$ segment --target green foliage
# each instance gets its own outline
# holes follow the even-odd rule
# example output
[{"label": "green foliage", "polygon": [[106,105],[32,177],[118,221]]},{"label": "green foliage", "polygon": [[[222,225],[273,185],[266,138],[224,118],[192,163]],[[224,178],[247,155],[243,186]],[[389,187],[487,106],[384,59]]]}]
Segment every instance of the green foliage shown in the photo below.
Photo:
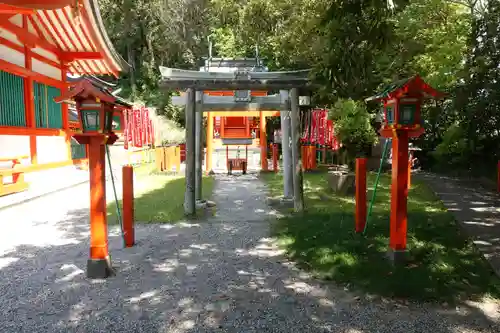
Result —
[{"label": "green foliage", "polygon": [[203,1],[189,2],[182,0],[100,0],[101,13],[109,35],[116,49],[132,67],[127,73],[123,73],[119,80],[123,90],[122,95],[132,100],[142,100],[149,106],[155,106],[161,114],[170,101],[170,95],[163,92],[158,86],[160,75],[158,68],[159,65],[194,69],[199,60],[206,52],[206,39],[209,30],[205,23],[207,19],[207,12]]},{"label": "green foliage", "polygon": [[356,100],[369,96],[382,80],[376,73],[376,59],[378,54],[388,47],[393,33],[393,25],[389,19],[393,12],[387,7],[387,0],[365,1],[333,1],[321,16],[321,21],[318,27],[322,37],[317,51],[320,57],[318,63],[314,64],[317,78],[319,82],[323,83],[323,88],[320,92],[320,97],[324,100],[333,101],[337,98],[352,98]]},{"label": "green foliage", "polygon": [[371,124],[371,120],[372,116],[368,113],[367,109],[364,103],[350,99],[339,99],[330,110],[329,114],[329,118],[333,120],[335,133],[339,140],[346,146],[350,156],[354,157],[356,153],[366,152],[367,148],[374,144],[377,140],[377,136]]},{"label": "green foliage", "polygon": [[463,166],[464,161],[466,161],[467,157],[468,142],[465,136],[465,132],[463,128],[458,124],[454,124],[448,128],[443,137],[442,142],[438,144],[435,150],[432,154],[435,159],[441,164],[446,165],[459,165]]},{"label": "green foliage", "polygon": [[156,125],[158,129],[158,142],[162,142],[162,145],[173,144],[179,144],[185,142],[185,129],[179,127],[179,125],[174,121],[161,116],[156,118]]},{"label": "green foliage", "polygon": [[461,127],[464,129],[463,137],[467,139],[467,153],[471,158],[468,162],[494,164],[500,155],[500,138],[498,130],[500,126],[500,116],[499,112],[500,106],[500,69],[498,65],[500,61],[500,41],[498,37],[500,30],[500,3],[496,1],[489,1],[485,13],[474,18],[472,33],[469,40],[471,51],[468,56],[463,84],[457,87],[457,97],[455,101]]},{"label": "green foliage", "polygon": [[[432,151],[440,146],[435,156],[447,156],[453,151],[455,161],[465,156],[491,163],[500,156],[500,136],[497,132],[500,127],[500,70],[497,65],[500,61],[500,42],[498,38],[500,22],[500,3],[495,1],[453,0],[393,0],[391,7],[386,0],[335,1],[325,0],[210,0],[198,1],[176,0],[100,0],[101,12],[110,37],[117,50],[132,66],[132,70],[122,75],[120,81],[125,97],[143,100],[147,105],[155,106],[160,114],[183,126],[184,116],[182,110],[169,104],[171,93],[166,94],[158,88],[160,65],[197,70],[201,58],[208,55],[208,37],[214,42],[213,56],[234,57],[249,57],[255,55],[255,46],[259,45],[259,53],[271,70],[313,68],[312,78],[320,86],[313,99],[320,106],[332,106],[339,99],[352,99],[356,101],[372,95],[387,83],[419,73],[431,86],[449,93],[447,100],[425,104],[423,111],[426,133],[416,141],[425,151]],[[458,141],[468,143],[459,154],[454,142],[447,139],[455,125],[463,129],[453,137]],[[380,106],[371,102],[368,112],[374,113]],[[357,141],[355,133],[345,139]],[[447,161],[444,157],[435,161]]]},{"label": "green foliage", "polygon": [[[134,216],[136,223],[166,223],[173,224],[181,222],[185,220],[183,206],[184,198],[182,194],[185,188],[185,177],[168,175],[154,171],[155,166],[151,164],[134,169],[134,172],[137,176],[136,186],[134,185],[135,194],[134,203]],[[202,177],[202,198],[207,200],[211,198],[212,193],[215,182],[214,178],[210,177]],[[116,215],[116,203],[112,202],[107,208],[109,223],[118,223],[118,219]],[[124,205],[120,199],[119,206]],[[204,213],[200,210],[200,217]]]},{"label": "green foliage", "polygon": [[470,31],[470,18],[463,6],[440,0],[414,0],[396,12],[388,19],[393,25],[393,33],[388,48],[379,54],[378,69],[384,72],[384,81],[388,82],[418,73],[432,86],[440,90],[448,90],[454,86],[464,66],[468,38]]}]

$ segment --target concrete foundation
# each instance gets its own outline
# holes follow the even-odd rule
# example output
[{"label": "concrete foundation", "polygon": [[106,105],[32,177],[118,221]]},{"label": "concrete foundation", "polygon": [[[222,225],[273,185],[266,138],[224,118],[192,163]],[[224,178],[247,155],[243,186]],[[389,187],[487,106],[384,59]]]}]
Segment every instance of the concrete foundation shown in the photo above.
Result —
[{"label": "concrete foundation", "polygon": [[103,279],[115,275],[115,272],[111,265],[111,261],[109,256],[104,259],[89,259],[87,262],[87,277],[91,279]]},{"label": "concrete foundation", "polygon": [[351,195],[355,195],[355,174],[351,172],[333,171],[329,171],[327,178],[330,188],[337,194],[345,196]]},{"label": "concrete foundation", "polygon": [[405,265],[408,259],[408,251],[407,249],[403,250],[395,250],[391,248],[390,247],[387,254],[389,259],[394,266],[401,266]]}]

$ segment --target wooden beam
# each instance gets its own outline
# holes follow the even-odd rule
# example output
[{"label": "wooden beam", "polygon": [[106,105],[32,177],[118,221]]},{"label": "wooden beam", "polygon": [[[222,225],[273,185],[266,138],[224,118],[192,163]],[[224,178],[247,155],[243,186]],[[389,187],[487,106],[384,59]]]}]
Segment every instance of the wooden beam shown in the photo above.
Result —
[{"label": "wooden beam", "polygon": [[34,172],[51,169],[68,166],[73,165],[80,165],[88,162],[88,159],[84,158],[84,159],[69,160],[60,162],[56,162],[41,164],[33,165],[21,166],[15,169],[2,169],[0,172],[5,176],[9,176],[16,172],[20,172],[27,173]]},{"label": "wooden beam", "polygon": [[39,82],[63,89],[66,89],[67,85],[63,82],[44,75],[25,68],[11,63],[4,60],[0,59],[0,69],[13,74],[23,77],[30,77]]},{"label": "wooden beam", "polygon": [[[27,46],[24,47],[2,37],[0,37],[0,44],[2,44],[14,50],[24,53],[24,48],[26,47],[30,48]],[[34,52],[32,52],[31,55],[34,58],[42,62],[55,67],[59,67],[59,64],[56,62],[41,55]]]},{"label": "wooden beam", "polygon": [[75,0],[53,0],[49,1],[45,0],[2,0],[3,3],[7,5],[18,7],[26,9],[32,9],[30,10],[38,9],[51,10],[65,7],[66,6],[75,4]]},{"label": "wooden beam", "polygon": [[261,112],[264,116],[269,117],[275,117],[273,116],[279,117],[280,115],[280,111],[230,111],[232,112],[224,111],[214,111],[204,110],[204,115],[205,117],[209,114],[214,117],[218,116],[221,117],[259,117]]},{"label": "wooden beam", "polygon": [[10,32],[16,35],[19,40],[24,44],[31,48],[38,46],[47,50],[53,53],[60,58],[61,50],[56,47],[45,40],[32,33],[31,33],[16,25],[8,21],[2,20],[0,23],[0,27],[5,29]]},{"label": "wooden beam", "polygon": [[46,136],[61,136],[70,135],[73,133],[70,131],[66,131],[58,129],[38,128],[21,127],[7,126],[0,126],[0,135],[23,135]]},{"label": "wooden beam", "polygon": [[32,14],[35,12],[34,9],[30,8],[19,7],[3,3],[0,3],[0,14],[10,14],[14,15],[19,14]]},{"label": "wooden beam", "polygon": [[75,60],[98,60],[103,59],[103,56],[98,52],[64,52],[61,57],[63,61],[70,62],[74,61]]},{"label": "wooden beam", "polygon": [[[25,77],[24,80],[24,97],[26,117],[26,125],[34,130],[36,127],[36,122],[34,94],[33,89],[34,85],[32,77]],[[30,156],[31,164],[37,165],[38,161],[37,146],[37,141],[36,136],[30,135],[29,139],[30,143]],[[24,48],[25,60],[25,68],[31,71],[32,67],[32,53],[30,48],[26,45]],[[23,27],[28,33],[28,20],[27,15],[23,15]]]},{"label": "wooden beam", "polygon": [[315,90],[318,86],[307,81],[298,81],[300,80],[292,81],[278,81],[263,79],[258,80],[247,81],[229,80],[202,80],[163,80],[160,84],[161,88],[169,90],[185,90],[191,88],[197,90],[209,91],[210,90],[287,90],[295,88],[302,90]]}]

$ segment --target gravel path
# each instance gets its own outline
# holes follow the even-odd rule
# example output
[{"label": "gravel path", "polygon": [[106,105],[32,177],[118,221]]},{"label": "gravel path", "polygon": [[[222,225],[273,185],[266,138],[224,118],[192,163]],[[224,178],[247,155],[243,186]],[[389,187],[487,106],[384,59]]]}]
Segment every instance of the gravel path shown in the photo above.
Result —
[{"label": "gravel path", "polygon": [[416,174],[417,178],[425,181],[441,200],[447,209],[452,213],[459,224],[473,240],[475,245],[489,262],[496,273],[500,276],[500,201],[497,193],[484,188],[479,183],[436,174],[423,172]]},{"label": "gravel path", "polygon": [[218,203],[217,214],[198,224],[160,225],[139,225],[136,229],[139,244],[131,249],[123,249],[115,228],[110,233],[110,249],[114,266],[119,270],[117,276],[103,281],[90,281],[85,278],[84,270],[88,253],[88,190],[85,185],[0,212],[1,230],[0,238],[0,332],[132,332],[167,332],[176,333],[207,332],[334,332],[362,333],[371,332],[499,332],[499,313],[494,304],[464,304],[458,308],[439,309],[429,306],[412,305],[408,306],[357,297],[348,291],[325,286],[315,281],[283,259],[269,238],[269,221],[275,213],[265,206],[265,187],[253,174],[239,177],[217,176],[214,200]]}]

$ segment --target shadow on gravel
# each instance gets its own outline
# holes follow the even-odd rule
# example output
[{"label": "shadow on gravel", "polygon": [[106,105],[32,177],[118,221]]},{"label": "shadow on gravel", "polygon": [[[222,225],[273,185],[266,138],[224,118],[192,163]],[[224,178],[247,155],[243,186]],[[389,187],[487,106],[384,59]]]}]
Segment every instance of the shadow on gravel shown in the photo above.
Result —
[{"label": "shadow on gravel", "polygon": [[116,227],[110,230],[110,250],[117,275],[104,281],[90,281],[85,276],[85,267],[88,256],[88,216],[86,210],[76,210],[57,226],[65,232],[57,245],[40,246],[20,245],[11,252],[2,254],[0,258],[0,303],[3,314],[0,318],[0,332],[159,332],[367,332],[446,332],[469,331],[493,332],[499,325],[472,304],[461,304],[459,309],[438,310],[431,306],[409,306],[356,296],[347,291],[328,288],[309,278],[283,259],[269,238],[262,237],[262,232],[246,223],[181,224],[175,225],[139,225],[136,230],[138,245],[130,249],[123,249]]}]

